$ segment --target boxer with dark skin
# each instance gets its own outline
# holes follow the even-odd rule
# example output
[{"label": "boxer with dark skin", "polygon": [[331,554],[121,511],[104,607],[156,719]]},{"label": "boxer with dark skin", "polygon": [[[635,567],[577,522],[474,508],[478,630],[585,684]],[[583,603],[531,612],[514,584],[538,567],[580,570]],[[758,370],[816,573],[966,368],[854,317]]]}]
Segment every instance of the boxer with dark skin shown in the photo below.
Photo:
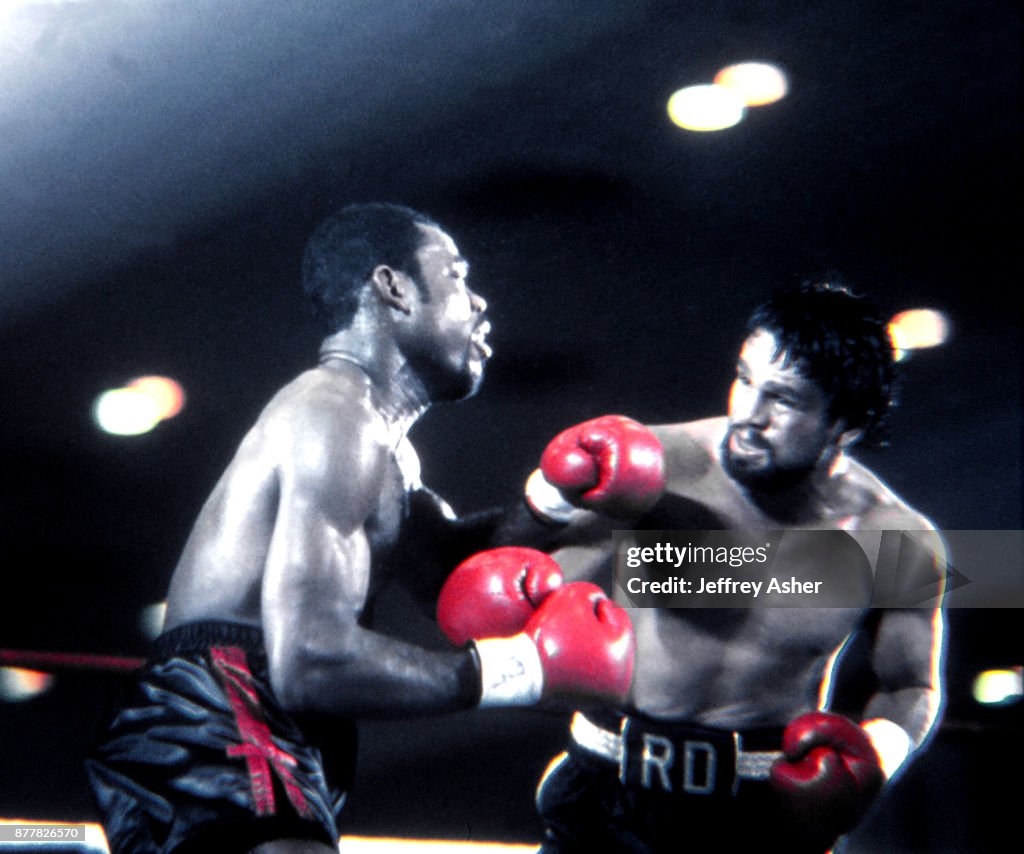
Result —
[{"label": "boxer with dark skin", "polygon": [[[205,619],[221,619],[263,627],[272,686],[285,707],[354,717],[450,710],[464,706],[451,656],[414,648],[363,627],[361,611],[394,569],[386,559],[397,545],[410,493],[423,492],[416,453],[406,433],[433,402],[463,399],[477,391],[490,352],[485,301],[467,286],[468,266],[450,236],[436,226],[415,224],[423,239],[415,253],[420,285],[410,274],[383,263],[373,266],[351,323],[323,340],[318,366],[300,375],[269,402],[204,506],[173,575],[168,596],[166,629]],[[433,495],[437,520],[445,519],[444,509]]]},{"label": "boxer with dark skin", "polygon": [[[200,512],[170,582],[165,628],[146,666],[127,685],[87,766],[112,852],[189,851],[335,851],[338,839],[337,816],[354,763],[353,720],[366,717],[404,717],[496,705],[526,705],[557,693],[559,679],[574,679],[574,666],[537,653],[545,642],[569,650],[576,635],[587,638],[587,651],[629,635],[628,618],[609,627],[601,616],[622,611],[605,598],[600,608],[552,595],[529,638],[475,643],[453,651],[434,651],[373,630],[372,608],[379,589],[392,577],[435,592],[452,564],[437,571],[438,555],[468,554],[498,536],[500,518],[485,514],[478,523],[457,519],[446,503],[421,483],[416,453],[406,433],[434,402],[459,400],[475,393],[490,355],[486,303],[467,284],[468,266],[448,232],[423,215],[396,205],[370,204],[346,207],[320,225],[306,246],[303,285],[327,329],[316,364],[280,390],[259,415]],[[509,673],[521,673],[524,656],[533,667],[529,690],[508,693]]]},{"label": "boxer with dark skin", "polygon": [[[878,580],[881,531],[913,531],[912,565],[900,564],[900,573],[913,578],[908,589],[931,591],[917,607],[872,607],[872,579],[850,586],[841,607],[814,607],[814,598],[777,600],[747,608],[630,607],[637,643],[634,677],[627,703],[576,714],[569,751],[556,759],[538,790],[538,805],[547,830],[543,852],[610,851],[750,850],[825,851],[862,818],[876,794],[935,727],[941,704],[943,542],[934,526],[849,453],[882,420],[891,400],[893,356],[885,325],[875,310],[840,287],[808,286],[779,295],[753,314],[739,357],[725,417],[649,428],[664,450],[665,492],[640,521],[607,520],[596,515],[560,436],[549,448],[527,494],[539,515],[567,525],[562,536],[577,543],[554,553],[569,580],[597,580],[608,587],[615,558],[607,531],[631,526],[658,530],[815,531],[846,532]],[[858,630],[867,635],[875,688],[853,719],[826,712],[837,654]],[[823,560],[820,551],[789,553],[792,575],[814,578]]]}]

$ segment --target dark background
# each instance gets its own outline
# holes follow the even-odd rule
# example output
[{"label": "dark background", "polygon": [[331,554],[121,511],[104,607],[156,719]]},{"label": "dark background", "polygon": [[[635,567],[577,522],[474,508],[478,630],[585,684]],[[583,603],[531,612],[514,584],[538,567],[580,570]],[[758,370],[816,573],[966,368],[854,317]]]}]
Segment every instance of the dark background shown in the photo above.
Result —
[{"label": "dark background", "polygon": [[[806,277],[836,275],[894,311],[926,305],[944,311],[954,324],[950,343],[909,359],[890,448],[860,455],[901,494],[946,529],[1020,529],[1020,6],[1011,2],[720,2],[457,0],[320,3],[83,1],[6,3],[0,11],[0,437],[3,600],[0,647],[143,654],[140,608],[161,599],[192,520],[241,436],[274,390],[314,361],[319,337],[297,287],[302,243],[322,216],[350,200],[394,200],[420,208],[447,226],[472,264],[471,283],[491,303],[495,352],[482,393],[468,403],[435,408],[414,430],[427,481],[463,510],[513,499],[552,432],[588,416],[616,410],[653,423],[720,414],[745,316],[775,286]],[[549,757],[561,748],[564,720],[538,712],[489,712],[428,721],[364,725],[360,777],[349,804],[345,833],[535,840],[531,789]],[[1017,610],[951,612],[949,698],[944,728],[853,841],[859,851],[973,851],[988,848],[1011,823],[999,795],[1019,790],[1021,707],[981,708],[969,696],[979,669],[1024,663]],[[116,685],[114,676],[63,672],[50,692],[28,702],[0,704],[0,816],[63,820],[93,817],[79,764],[99,710]],[[790,96],[718,134],[687,134],[668,123],[664,105],[675,88],[709,81],[719,67],[742,60],[772,60],[789,74]],[[91,402],[101,391],[150,372],[174,376],[189,395],[184,413],[143,437],[106,437],[91,425]],[[382,616],[426,644],[438,642],[428,623],[405,625],[402,596],[392,596]]]}]

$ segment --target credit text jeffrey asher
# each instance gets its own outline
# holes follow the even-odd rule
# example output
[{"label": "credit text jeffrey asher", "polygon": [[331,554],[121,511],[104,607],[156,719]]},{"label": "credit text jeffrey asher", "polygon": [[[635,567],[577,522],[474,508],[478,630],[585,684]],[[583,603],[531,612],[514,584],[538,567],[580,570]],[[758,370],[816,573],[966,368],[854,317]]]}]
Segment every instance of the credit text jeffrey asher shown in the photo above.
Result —
[{"label": "credit text jeffrey asher", "polygon": [[805,580],[792,576],[785,578],[773,576],[765,580],[743,580],[726,576],[715,578],[705,577],[706,565],[727,566],[737,568],[752,564],[763,564],[767,562],[771,542],[761,546],[679,546],[669,543],[658,543],[652,546],[632,546],[625,549],[625,564],[627,568],[654,567],[670,567],[678,569],[684,566],[691,570],[688,577],[673,575],[653,580],[635,576],[620,580],[629,594],[673,595],[680,594],[714,595],[721,594],[750,596],[756,599],[764,588],[766,593],[789,594],[817,594],[821,592],[822,580]]}]

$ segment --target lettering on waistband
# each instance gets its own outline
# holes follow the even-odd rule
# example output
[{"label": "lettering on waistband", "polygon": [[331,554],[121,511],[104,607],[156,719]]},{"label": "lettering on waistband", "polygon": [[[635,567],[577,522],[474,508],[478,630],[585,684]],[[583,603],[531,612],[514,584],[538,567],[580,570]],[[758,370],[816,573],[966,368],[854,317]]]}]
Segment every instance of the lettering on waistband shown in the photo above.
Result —
[{"label": "lettering on waistband", "polygon": [[627,785],[635,785],[648,790],[701,796],[730,793],[732,780],[719,779],[721,770],[728,772],[734,757],[730,740],[723,737],[717,745],[712,738],[672,738],[668,735],[644,730],[627,719],[622,728],[622,748],[620,764],[620,780]]}]

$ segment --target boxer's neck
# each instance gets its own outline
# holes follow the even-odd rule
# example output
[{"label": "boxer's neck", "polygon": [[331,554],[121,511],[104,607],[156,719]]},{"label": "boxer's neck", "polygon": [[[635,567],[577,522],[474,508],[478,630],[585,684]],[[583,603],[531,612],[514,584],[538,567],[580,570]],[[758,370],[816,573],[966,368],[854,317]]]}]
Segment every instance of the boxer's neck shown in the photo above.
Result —
[{"label": "boxer's neck", "polygon": [[362,372],[369,380],[374,407],[391,428],[403,436],[416,420],[429,408],[430,399],[425,386],[396,348],[386,348],[371,336],[355,336],[346,334],[347,329],[328,337],[322,344],[319,355],[319,362],[322,367],[340,363],[353,366]]},{"label": "boxer's neck", "polygon": [[779,489],[759,489],[755,487],[746,489],[749,498],[760,510],[772,519],[788,524],[802,524],[825,523],[846,514],[844,485],[848,462],[844,455],[840,454],[815,468],[803,479]]}]

